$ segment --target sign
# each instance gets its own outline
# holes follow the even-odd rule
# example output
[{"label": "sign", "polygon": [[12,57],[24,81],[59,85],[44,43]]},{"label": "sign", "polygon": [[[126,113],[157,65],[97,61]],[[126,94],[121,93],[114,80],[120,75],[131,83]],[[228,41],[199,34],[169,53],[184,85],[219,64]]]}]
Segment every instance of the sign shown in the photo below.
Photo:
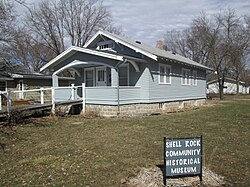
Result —
[{"label": "sign", "polygon": [[167,177],[174,177],[195,176],[200,176],[200,181],[202,181],[202,135],[201,137],[181,138],[165,138],[164,136],[164,180],[165,182]]}]

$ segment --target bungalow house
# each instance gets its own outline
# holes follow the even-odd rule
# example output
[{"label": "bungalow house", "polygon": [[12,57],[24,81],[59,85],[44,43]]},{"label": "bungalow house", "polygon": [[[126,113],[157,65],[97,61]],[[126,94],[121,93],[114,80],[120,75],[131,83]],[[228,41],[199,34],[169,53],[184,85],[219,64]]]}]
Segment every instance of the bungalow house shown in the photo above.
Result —
[{"label": "bungalow house", "polygon": [[[236,94],[237,92],[237,87],[236,80],[229,78],[225,78],[224,86],[223,91],[224,94]],[[218,80],[212,80],[207,83],[207,93],[212,94],[219,94],[219,85]],[[241,81],[239,83],[239,93],[242,94],[248,94],[249,92],[249,84],[245,82]]]},{"label": "bungalow house", "polygon": [[[176,108],[181,108],[186,106],[197,105],[205,102],[206,96],[206,71],[211,69],[207,67],[177,54],[148,46],[138,41],[134,41],[122,36],[117,35],[104,31],[98,31],[82,48],[73,46],[68,49],[49,62],[40,69],[42,71],[49,70],[53,72],[53,86],[58,88],[58,74],[66,69],[70,69],[76,72],[76,76],[75,85],[83,85],[84,92],[78,92],[79,98],[84,93],[86,110],[96,110],[102,115],[111,116],[119,114],[124,115],[129,115],[156,112],[167,109]],[[56,94],[66,94],[57,92]]]}]

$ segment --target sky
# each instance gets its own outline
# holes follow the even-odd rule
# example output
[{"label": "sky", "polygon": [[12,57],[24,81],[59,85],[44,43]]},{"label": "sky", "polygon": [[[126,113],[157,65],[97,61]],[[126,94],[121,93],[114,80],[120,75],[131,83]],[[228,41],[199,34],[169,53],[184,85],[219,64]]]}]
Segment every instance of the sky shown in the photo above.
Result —
[{"label": "sky", "polygon": [[234,8],[239,15],[250,13],[250,0],[104,0],[104,4],[111,12],[113,16],[115,23],[121,24],[124,31],[125,35],[132,39],[137,40],[155,46],[157,40],[163,39],[164,34],[168,31],[173,29],[177,30],[181,30],[189,27],[193,19],[198,17],[203,11],[207,14],[211,14],[218,13],[221,9],[230,8]]},{"label": "sky", "polygon": [[[128,37],[132,39],[137,40],[150,45],[155,46],[157,40],[161,40],[166,32],[174,29],[177,30],[182,30],[189,27],[193,19],[198,17],[204,11],[207,15],[217,13],[222,9],[229,8],[235,9],[238,15],[249,14],[250,12],[250,0],[103,0],[103,4],[112,14],[113,19],[115,24],[122,26],[124,34]],[[33,4],[38,2],[41,0],[26,0],[26,2]]]}]

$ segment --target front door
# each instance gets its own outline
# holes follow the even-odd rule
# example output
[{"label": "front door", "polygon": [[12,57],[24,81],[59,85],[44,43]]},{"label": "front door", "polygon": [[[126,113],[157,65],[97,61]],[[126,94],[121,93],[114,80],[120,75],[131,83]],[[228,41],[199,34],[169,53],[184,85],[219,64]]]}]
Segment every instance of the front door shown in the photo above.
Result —
[{"label": "front door", "polygon": [[106,71],[106,67],[97,67],[96,70],[96,86],[107,86],[107,82]]}]

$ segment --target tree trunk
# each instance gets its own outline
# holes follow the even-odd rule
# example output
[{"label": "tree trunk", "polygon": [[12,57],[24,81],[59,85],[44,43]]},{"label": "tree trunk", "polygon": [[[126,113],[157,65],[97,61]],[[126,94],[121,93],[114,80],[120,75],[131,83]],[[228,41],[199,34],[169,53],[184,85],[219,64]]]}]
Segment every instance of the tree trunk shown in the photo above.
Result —
[{"label": "tree trunk", "polygon": [[238,96],[239,92],[239,76],[237,76],[236,79],[236,87],[237,85],[236,89],[236,93]]},{"label": "tree trunk", "polygon": [[224,77],[222,78],[218,78],[219,86],[220,101],[221,100],[223,100],[224,96],[223,92],[224,86]]}]

